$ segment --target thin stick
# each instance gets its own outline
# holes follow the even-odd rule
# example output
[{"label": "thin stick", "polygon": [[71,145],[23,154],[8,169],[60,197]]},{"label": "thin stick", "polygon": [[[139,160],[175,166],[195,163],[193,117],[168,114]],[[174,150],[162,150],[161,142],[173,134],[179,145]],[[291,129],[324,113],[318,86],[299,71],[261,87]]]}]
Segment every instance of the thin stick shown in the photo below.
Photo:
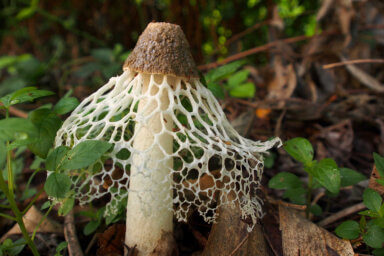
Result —
[{"label": "thin stick", "polygon": [[23,118],[27,118],[28,116],[29,115],[25,112],[16,108],[11,106],[9,109],[10,114],[14,115],[15,116]]},{"label": "thin stick", "polygon": [[[331,31],[326,31],[322,33],[311,36],[302,35],[300,36],[278,40],[269,43],[261,46],[250,49],[228,57],[222,60],[198,66],[198,69],[202,71],[212,69],[225,64],[248,56],[257,53],[265,51],[282,43],[286,43],[289,44],[305,40],[316,37],[328,36],[331,35],[338,34],[341,32],[338,30],[329,30]],[[359,27],[359,31],[365,30],[376,29],[384,29],[384,24],[369,24],[365,26],[360,28]]]},{"label": "thin stick", "polygon": [[[28,114],[27,113],[12,106],[9,107],[9,112],[11,115],[23,118],[27,118],[28,116]],[[3,105],[0,101],[0,106],[4,106]]]},{"label": "thin stick", "polygon": [[227,40],[225,44],[227,46],[232,43],[240,39],[246,35],[250,33],[264,25],[270,24],[271,22],[271,20],[266,20],[259,23],[254,24],[252,27],[250,27],[243,31],[237,34],[236,34]]},{"label": "thin stick", "polygon": [[342,218],[354,213],[362,210],[366,208],[366,207],[362,201],[361,203],[360,203],[344,209],[328,217],[317,223],[320,226],[325,226],[330,224]]},{"label": "thin stick", "polygon": [[292,43],[302,41],[311,38],[311,36],[301,35],[303,36],[294,37],[281,40],[277,40],[258,47],[253,48],[233,55],[220,61],[198,66],[199,71],[200,70],[207,70],[236,60],[241,59],[250,55],[265,51],[282,43]]},{"label": "thin stick", "polygon": [[16,221],[16,218],[6,214],[0,213],[0,217],[6,218],[13,221]]},{"label": "thin stick", "polygon": [[72,256],[82,256],[84,255],[80,246],[78,238],[76,234],[76,230],[74,222],[74,214],[72,209],[65,217],[64,224],[64,234],[65,238],[68,243],[68,247],[69,255]]},{"label": "thin stick", "polygon": [[231,256],[235,255],[235,254],[240,248],[247,240],[249,237],[249,232],[244,238],[231,253],[231,254],[228,255]]},{"label": "thin stick", "polygon": [[384,59],[358,59],[356,60],[350,60],[339,62],[329,64],[325,65],[323,65],[323,69],[329,69],[341,66],[353,64],[371,63],[384,63]]}]

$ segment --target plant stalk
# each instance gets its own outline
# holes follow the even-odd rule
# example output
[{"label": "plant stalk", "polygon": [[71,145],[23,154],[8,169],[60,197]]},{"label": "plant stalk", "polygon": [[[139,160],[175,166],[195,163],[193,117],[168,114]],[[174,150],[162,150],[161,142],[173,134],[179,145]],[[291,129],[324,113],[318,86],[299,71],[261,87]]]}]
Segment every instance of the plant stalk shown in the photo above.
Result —
[{"label": "plant stalk", "polygon": [[38,256],[40,255],[33,241],[29,235],[25,227],[23,219],[23,216],[18,208],[15,200],[13,194],[10,194],[10,190],[8,189],[4,179],[2,175],[0,175],[0,188],[6,196],[8,200],[11,209],[15,216],[15,219],[18,224],[23,235],[26,240],[27,243],[34,256]]},{"label": "plant stalk", "polygon": [[311,204],[312,187],[313,185],[313,175],[311,174],[307,174],[309,175],[308,178],[307,194],[306,207],[306,218],[309,219]]},{"label": "plant stalk", "polygon": [[[8,187],[3,177],[2,173],[0,173],[0,188],[5,195],[9,203],[10,208],[15,216],[14,219],[18,224],[21,231],[28,245],[34,256],[38,256],[40,255],[33,241],[29,235],[24,224],[23,215],[20,211],[14,198],[13,176],[11,163],[12,163],[11,155],[11,151],[7,149],[7,161],[8,183]],[[6,109],[6,119],[10,118],[9,117],[9,111],[10,110]],[[6,141],[7,147],[8,147],[10,141]]]}]

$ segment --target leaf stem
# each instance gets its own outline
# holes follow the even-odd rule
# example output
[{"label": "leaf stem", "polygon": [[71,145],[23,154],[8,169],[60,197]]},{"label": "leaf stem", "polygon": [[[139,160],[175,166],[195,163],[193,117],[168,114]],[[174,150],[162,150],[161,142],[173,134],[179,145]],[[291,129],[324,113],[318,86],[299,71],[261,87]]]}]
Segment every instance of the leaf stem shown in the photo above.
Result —
[{"label": "leaf stem", "polygon": [[312,187],[313,185],[313,175],[309,173],[308,174],[308,181],[307,192],[306,209],[306,218],[309,219],[311,204]]},{"label": "leaf stem", "polygon": [[28,245],[34,256],[39,256],[39,253],[34,243],[28,233],[24,224],[23,217],[23,216],[18,208],[13,194],[10,194],[10,190],[7,187],[7,185],[2,175],[0,175],[0,188],[6,196],[10,205],[10,207],[15,216],[14,218],[15,220],[18,224],[23,235],[26,240]]},{"label": "leaf stem", "polygon": [[38,192],[35,196],[27,206],[22,212],[23,215],[26,214],[26,213],[32,206],[38,198],[44,191],[44,189],[42,189],[42,190]]},{"label": "leaf stem", "polygon": [[10,144],[8,140],[6,143],[7,151],[7,165],[8,183],[8,187],[9,193],[13,198],[14,192],[14,181],[12,168],[11,163],[11,150],[8,149]]},{"label": "leaf stem", "polygon": [[7,214],[0,213],[0,217],[3,217],[13,221],[17,221],[16,220],[14,217]]},{"label": "leaf stem", "polygon": [[34,240],[36,234],[43,221],[47,218],[48,214],[50,213],[53,208],[54,205],[52,203],[47,211],[36,226],[33,231],[32,236],[32,240]]},{"label": "leaf stem", "polygon": [[[12,211],[15,217],[10,216],[2,214],[3,217],[10,217],[17,222],[22,233],[30,249],[34,256],[39,256],[39,253],[33,241],[29,235],[24,223],[23,219],[23,215],[20,211],[15,200],[14,195],[14,188],[12,166],[11,150],[7,150],[7,162],[8,182],[8,186],[4,179],[2,173],[0,173],[0,188],[5,195],[9,203],[9,207]],[[9,117],[9,110],[10,109],[6,108],[6,119],[10,118]],[[9,141],[7,141],[7,148],[9,144]]]}]

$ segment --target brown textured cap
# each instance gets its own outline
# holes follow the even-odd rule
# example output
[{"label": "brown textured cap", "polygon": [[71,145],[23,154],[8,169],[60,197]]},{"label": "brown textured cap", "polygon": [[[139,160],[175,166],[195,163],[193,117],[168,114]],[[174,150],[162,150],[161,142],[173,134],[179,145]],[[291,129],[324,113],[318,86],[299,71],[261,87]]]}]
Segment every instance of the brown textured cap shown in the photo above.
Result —
[{"label": "brown textured cap", "polygon": [[180,77],[185,77],[189,78],[194,77],[199,77],[195,63],[190,52],[189,45],[180,26],[168,23],[160,22],[151,22],[141,35],[134,49],[125,62],[123,69],[128,69],[143,73],[172,75]]}]

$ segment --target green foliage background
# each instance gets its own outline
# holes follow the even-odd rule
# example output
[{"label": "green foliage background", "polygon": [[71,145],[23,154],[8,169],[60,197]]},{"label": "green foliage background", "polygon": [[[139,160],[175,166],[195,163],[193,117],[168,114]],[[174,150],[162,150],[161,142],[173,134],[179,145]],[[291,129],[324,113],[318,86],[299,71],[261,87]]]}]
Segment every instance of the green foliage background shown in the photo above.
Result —
[{"label": "green foliage background", "polygon": [[[287,37],[306,34],[313,34],[316,26],[315,17],[320,1],[256,0],[224,0],[204,1],[194,0],[174,1],[170,0],[90,1],[60,0],[56,1],[38,0],[5,0],[1,2],[0,19],[0,38],[1,42],[0,53],[0,96],[26,86],[36,86],[54,90],[61,96],[70,88],[82,85],[99,86],[110,77],[119,73],[124,60],[137,41],[138,36],[150,21],[164,21],[179,24],[183,29],[191,45],[192,53],[198,65],[218,60],[232,54],[265,44],[268,40],[268,32],[266,24],[231,44],[226,43],[231,37],[262,22],[272,19],[274,9],[277,5],[279,16],[283,19],[285,26],[283,33]],[[248,58],[252,63],[263,64],[267,60],[265,52]]]}]

